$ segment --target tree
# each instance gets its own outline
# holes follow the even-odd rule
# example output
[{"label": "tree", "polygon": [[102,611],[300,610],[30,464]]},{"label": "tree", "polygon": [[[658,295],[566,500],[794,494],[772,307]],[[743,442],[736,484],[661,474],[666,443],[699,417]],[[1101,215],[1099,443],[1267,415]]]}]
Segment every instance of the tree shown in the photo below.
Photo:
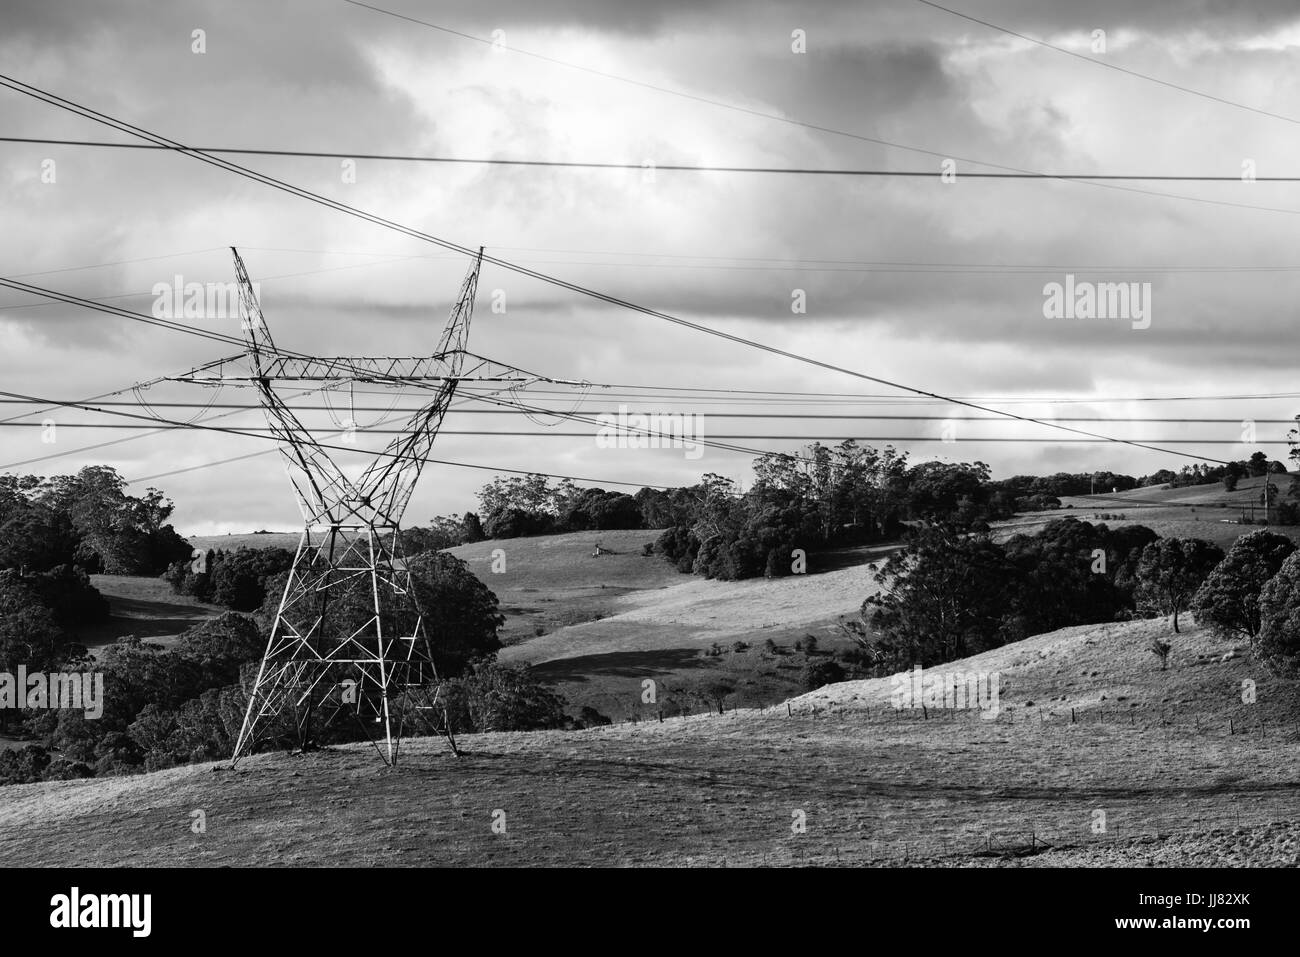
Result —
[{"label": "tree", "polygon": [[1174,632],[1179,633],[1179,615],[1214,568],[1225,556],[1217,545],[1201,539],[1179,538],[1164,538],[1147,545],[1143,550],[1137,571],[1137,586],[1136,597],[1141,608],[1162,615],[1172,615]]},{"label": "tree", "polygon": [[580,491],[569,498],[561,515],[561,525],[566,530],[577,531],[591,529],[601,530],[634,529],[642,527],[641,511],[634,498],[624,493],[614,492],[596,488],[589,488]]},{"label": "tree", "polygon": [[29,575],[24,580],[34,591],[39,601],[52,612],[55,620],[60,626],[71,628],[107,620],[110,614],[110,604],[91,583],[89,577],[81,567],[64,564],[40,573]]},{"label": "tree", "polygon": [[1275,576],[1264,587],[1260,596],[1260,612],[1261,626],[1255,646],[1255,654],[1274,674],[1289,678],[1300,677],[1300,551],[1295,551],[1285,560]]},{"label": "tree", "polygon": [[471,512],[465,512],[462,521],[462,533],[463,539],[467,544],[482,541],[486,538],[483,527],[478,514]]},{"label": "tree", "polygon": [[1231,472],[1229,472],[1224,475],[1222,480],[1225,490],[1229,492],[1233,491],[1236,489],[1239,479],[1238,475]]},{"label": "tree", "polygon": [[212,601],[237,611],[250,612],[256,610],[265,600],[268,580],[278,574],[290,570],[295,554],[284,548],[263,548],[253,549],[242,547],[233,552],[217,552],[209,570],[212,583]]},{"label": "tree", "polygon": [[513,507],[506,507],[499,511],[489,513],[484,525],[484,531],[489,539],[505,539],[545,534],[553,529],[553,520],[545,513]]},{"label": "tree", "polygon": [[1278,498],[1278,486],[1270,480],[1266,480],[1264,484],[1259,497],[1259,501],[1265,508],[1265,521],[1268,522],[1272,514],[1272,509]]},{"label": "tree", "polygon": [[0,568],[25,569],[29,571],[44,571],[59,565],[70,564],[75,560],[78,537],[76,531],[67,515],[38,502],[32,502],[19,498],[8,503],[8,508],[0,508]]},{"label": "tree", "polygon": [[901,669],[919,665],[927,667],[961,658],[1026,636],[1007,620],[1007,612],[1013,605],[1006,595],[1018,579],[1016,568],[1001,547],[983,535],[966,535],[951,526],[929,525],[913,531],[904,548],[892,555],[874,577],[883,586],[879,594],[868,597],[862,607],[863,622],[871,637],[868,651],[885,665]]},{"label": "tree", "polygon": [[1190,606],[1198,621],[1208,625],[1223,638],[1238,636],[1254,642],[1262,626],[1259,600],[1264,587],[1277,573],[1285,561],[1296,549],[1295,543],[1284,535],[1260,529],[1240,537],[1230,548],[1225,558],[1217,565],[1197,591]]},{"label": "tree", "polygon": [[[99,621],[108,616],[108,605],[80,568],[63,565],[49,571],[25,576],[12,569],[0,570],[0,672],[13,673],[18,666],[24,666],[31,672],[51,671],[62,668],[77,668],[86,662],[88,653],[84,647],[69,641],[63,628]],[[0,708],[0,731],[7,731],[12,712],[6,708]],[[46,718],[55,712],[43,712]]]},{"label": "tree", "polygon": [[1036,536],[1015,535],[1004,544],[1007,556],[1018,568],[1017,580],[1008,583],[1008,611],[1018,618],[1027,634],[1044,632],[1069,625],[1113,620],[1123,611],[1132,609],[1133,573],[1142,549],[1158,536],[1145,526],[1127,526],[1116,529],[1068,518],[1049,521]]},{"label": "tree", "polygon": [[414,596],[423,615],[435,662],[441,675],[458,675],[471,661],[496,652],[502,647],[496,633],[504,623],[495,593],[471,572],[466,562],[446,552],[429,552],[410,561]]},{"label": "tree", "polygon": [[25,491],[30,499],[66,516],[74,528],[79,539],[75,560],[89,570],[118,574],[159,574],[171,563],[189,555],[189,547],[166,521],[175,506],[157,490],[149,487],[143,496],[131,496],[126,493],[127,482],[110,466],[86,466],[74,476],[67,475],[35,480]]},{"label": "tree", "polygon": [[[421,615],[438,675],[448,677],[460,674],[470,661],[494,654],[502,647],[496,633],[503,622],[496,595],[470,571],[467,563],[446,551],[426,552],[411,559],[407,565],[411,575],[411,597],[398,596],[385,589],[380,591],[380,621],[384,635],[413,634],[417,616]],[[372,636],[375,613],[374,591],[368,575],[353,575],[330,586],[325,627],[330,634],[350,634],[366,629]],[[269,628],[278,610],[287,572],[269,579],[264,602],[258,614],[262,627]],[[306,629],[319,614],[321,606],[305,602],[292,613]]]},{"label": "tree", "polygon": [[925,462],[914,466],[909,473],[910,512],[914,517],[941,520],[957,518],[962,511],[963,502],[972,503],[965,508],[971,519],[981,517],[978,506],[988,500],[992,491],[988,484],[989,472],[988,466],[982,462],[962,463]]},{"label": "tree", "polygon": [[1257,477],[1265,475],[1268,469],[1268,459],[1266,454],[1261,451],[1257,451],[1249,457],[1246,464],[1250,477]]},{"label": "tree", "polygon": [[1166,485],[1170,485],[1178,478],[1177,474],[1167,469],[1161,469],[1156,472],[1139,480],[1139,487],[1153,487]]}]

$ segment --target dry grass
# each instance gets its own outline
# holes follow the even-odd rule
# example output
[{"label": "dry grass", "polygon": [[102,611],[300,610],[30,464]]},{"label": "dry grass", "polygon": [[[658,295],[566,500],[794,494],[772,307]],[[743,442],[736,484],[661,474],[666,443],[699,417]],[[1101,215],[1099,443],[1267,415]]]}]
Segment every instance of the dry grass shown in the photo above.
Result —
[{"label": "dry grass", "polygon": [[[1140,622],[1042,635],[965,664],[1004,668],[1010,691],[1003,716],[991,722],[970,714],[930,716],[881,709],[868,683],[844,683],[765,712],[741,711],[588,731],[470,736],[465,757],[454,759],[438,740],[410,740],[403,768],[386,770],[369,747],[356,746],[303,756],[259,755],[238,766],[200,765],[131,778],[12,786],[0,811],[0,855],[9,864],[573,865],[812,864],[1294,865],[1297,861],[1297,687],[1262,676],[1245,656],[1224,660],[1214,639],[1196,630],[1182,639],[1168,673],[1138,651],[1156,623]],[[1229,736],[1226,721],[1244,708],[1234,696],[1244,675],[1260,680],[1255,728]],[[194,810],[206,812],[206,834],[190,832]],[[506,834],[491,831],[496,810],[505,811]],[[1092,833],[1097,810],[1106,812],[1107,832]],[[806,815],[806,833],[791,831],[798,810]],[[1070,706],[1087,715],[1071,724]],[[1056,690],[1065,700],[1039,701]]]}]

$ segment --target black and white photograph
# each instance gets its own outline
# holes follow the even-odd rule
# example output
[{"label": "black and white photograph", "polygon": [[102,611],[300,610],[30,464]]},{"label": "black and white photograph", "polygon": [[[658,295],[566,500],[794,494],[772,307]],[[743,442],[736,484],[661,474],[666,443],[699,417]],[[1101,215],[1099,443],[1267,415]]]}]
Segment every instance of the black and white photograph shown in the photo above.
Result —
[{"label": "black and white photograph", "polygon": [[[803,894],[842,907],[845,870],[863,887],[1023,887],[1065,935],[1082,912],[1112,939],[1198,933],[1231,948],[1257,930],[1250,880],[1300,864],[1300,163],[1300,6],[1292,0],[762,0],[280,0],[4,0],[0,5],[0,876],[44,890],[21,919],[46,931],[145,939],[178,915],[164,896],[218,868],[231,883],[327,896],[355,869],[397,889],[398,869],[502,873],[522,868],[839,873],[825,885],[741,883],[790,906]],[[1067,880],[1114,893],[1102,903],[1053,891]]]}]

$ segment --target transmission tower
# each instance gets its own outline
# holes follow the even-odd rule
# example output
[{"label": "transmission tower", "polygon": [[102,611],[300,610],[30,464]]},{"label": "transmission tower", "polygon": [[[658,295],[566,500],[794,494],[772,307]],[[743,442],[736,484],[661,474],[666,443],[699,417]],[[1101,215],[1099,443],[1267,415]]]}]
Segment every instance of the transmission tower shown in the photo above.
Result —
[{"label": "transmission tower", "polygon": [[[396,764],[404,729],[412,719],[446,735],[456,750],[450,719],[438,697],[434,657],[425,626],[427,609],[422,609],[401,547],[400,522],[443,419],[460,382],[496,383],[509,390],[536,381],[582,384],[528,374],[465,351],[482,255],[481,249],[465,278],[434,353],[423,357],[316,357],[277,350],[241,257],[232,247],[238,286],[241,329],[247,344],[244,354],[220,359],[170,379],[183,382],[255,388],[280,451],[305,522],[232,757],[232,764],[270,739],[293,736],[302,750],[312,747],[321,731],[345,714],[355,718],[386,764]],[[432,395],[355,481],[348,477],[329,452],[338,448],[309,431],[280,391],[292,386],[310,393],[360,382],[393,388],[428,390]]]}]

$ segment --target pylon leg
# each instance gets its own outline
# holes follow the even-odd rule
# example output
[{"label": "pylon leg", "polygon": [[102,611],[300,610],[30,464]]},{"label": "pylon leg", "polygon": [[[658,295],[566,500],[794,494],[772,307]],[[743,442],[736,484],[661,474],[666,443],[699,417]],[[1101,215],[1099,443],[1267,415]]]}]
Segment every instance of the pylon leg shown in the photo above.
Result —
[{"label": "pylon leg", "polygon": [[283,718],[292,714],[300,747],[307,749],[340,714],[352,713],[387,764],[396,764],[412,690],[419,690],[437,676],[421,614],[407,572],[397,553],[398,528],[391,526],[337,524],[324,529],[305,528],[287,580],[232,757],[233,763],[269,738],[284,736]]}]

